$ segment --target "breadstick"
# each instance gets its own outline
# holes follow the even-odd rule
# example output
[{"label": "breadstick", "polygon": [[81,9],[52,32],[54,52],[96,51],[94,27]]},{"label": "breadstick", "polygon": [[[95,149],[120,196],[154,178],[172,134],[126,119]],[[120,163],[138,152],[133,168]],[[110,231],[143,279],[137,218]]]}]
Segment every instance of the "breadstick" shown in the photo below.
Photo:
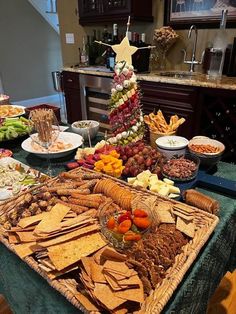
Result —
[{"label": "breadstick", "polygon": [[70,207],[72,211],[77,212],[75,213],[80,214],[88,210],[89,210],[89,208],[84,206],[81,206],[67,202],[65,202],[59,199],[56,199],[56,203],[59,203],[64,205]]},{"label": "breadstick", "polygon": [[81,174],[76,174],[68,172],[63,172],[58,176],[64,178],[71,179],[79,181],[83,180],[82,179],[82,174],[80,173]]},{"label": "breadstick", "polygon": [[66,189],[66,188],[64,189],[60,188],[62,189],[57,189],[56,192],[58,195],[71,195],[71,193],[77,193],[86,195],[84,194],[90,194],[90,190],[88,189]]},{"label": "breadstick", "polygon": [[98,181],[97,179],[92,179],[94,180],[89,181],[86,183],[80,186],[81,189],[89,188],[89,189],[94,187]]},{"label": "breadstick", "polygon": [[77,199],[73,198],[69,198],[69,201],[70,203],[82,206],[86,206],[90,208],[98,208],[100,204],[100,202],[97,202],[96,199],[94,200]]},{"label": "breadstick", "polygon": [[83,180],[98,179],[102,178],[103,175],[100,173],[90,173],[92,174],[87,173],[86,174],[82,174],[82,178]]},{"label": "breadstick", "polygon": [[97,197],[102,198],[103,195],[101,194],[91,194],[87,195],[76,193],[71,193],[71,197],[76,198],[84,199],[88,199],[99,198]]}]

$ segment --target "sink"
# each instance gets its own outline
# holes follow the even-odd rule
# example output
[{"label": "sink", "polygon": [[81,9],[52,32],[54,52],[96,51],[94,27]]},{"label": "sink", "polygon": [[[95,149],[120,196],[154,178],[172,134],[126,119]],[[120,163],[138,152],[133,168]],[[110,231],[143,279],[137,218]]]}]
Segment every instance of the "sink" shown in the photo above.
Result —
[{"label": "sink", "polygon": [[200,73],[195,72],[181,71],[164,71],[166,72],[162,72],[156,73],[156,75],[165,77],[178,78],[191,78],[199,74]]}]

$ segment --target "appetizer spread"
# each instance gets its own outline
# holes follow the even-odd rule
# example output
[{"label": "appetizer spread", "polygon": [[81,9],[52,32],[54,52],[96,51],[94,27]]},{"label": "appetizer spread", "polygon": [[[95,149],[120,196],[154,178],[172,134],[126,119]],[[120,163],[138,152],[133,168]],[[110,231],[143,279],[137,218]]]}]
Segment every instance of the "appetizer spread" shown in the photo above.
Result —
[{"label": "appetizer spread", "polygon": [[171,286],[176,288],[178,283],[178,269],[182,269],[192,251],[191,246],[198,247],[203,244],[201,237],[206,235],[209,225],[214,223],[210,216],[205,220],[201,213],[187,205],[162,199],[149,193],[144,194],[115,179],[111,179],[100,173],[80,169],[72,172],[63,172],[56,178],[48,181],[40,187],[20,195],[14,200],[3,204],[0,208],[0,222],[4,229],[4,238],[20,258],[30,261],[32,267],[39,269],[41,273],[56,288],[57,284],[66,285],[77,301],[85,307],[86,311],[95,311],[113,313],[122,307],[127,312],[133,312],[145,309],[151,296],[163,286],[169,291],[170,287],[168,280],[170,272],[172,280]]}]

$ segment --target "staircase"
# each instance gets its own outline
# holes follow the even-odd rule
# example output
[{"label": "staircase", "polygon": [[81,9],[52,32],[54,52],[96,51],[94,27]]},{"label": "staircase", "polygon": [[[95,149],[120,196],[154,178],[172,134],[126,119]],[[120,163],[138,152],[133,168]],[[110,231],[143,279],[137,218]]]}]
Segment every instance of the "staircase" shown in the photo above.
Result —
[{"label": "staircase", "polygon": [[56,0],[28,0],[31,5],[38,11],[51,26],[59,35],[59,24],[57,11],[57,7]]}]

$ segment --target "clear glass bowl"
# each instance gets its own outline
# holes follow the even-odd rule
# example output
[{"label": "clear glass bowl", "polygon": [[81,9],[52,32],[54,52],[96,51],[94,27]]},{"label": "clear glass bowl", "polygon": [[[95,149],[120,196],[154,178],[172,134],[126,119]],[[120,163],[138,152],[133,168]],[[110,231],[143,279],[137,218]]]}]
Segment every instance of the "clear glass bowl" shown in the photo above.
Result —
[{"label": "clear glass bowl", "polygon": [[179,157],[170,159],[165,162],[162,166],[161,172],[163,176],[164,177],[176,182],[181,181],[179,182],[184,182],[192,180],[197,176],[199,168],[200,161],[198,157],[190,154],[185,154]]},{"label": "clear glass bowl", "polygon": [[[123,250],[128,248],[132,246],[136,241],[125,241],[124,237],[125,235],[126,234],[119,233],[116,231],[108,228],[107,225],[108,222],[111,217],[114,217],[117,224],[118,224],[118,220],[119,216],[126,213],[126,211],[124,210],[119,211],[115,209],[110,211],[110,209],[108,210],[101,210],[99,217],[101,228],[101,232],[110,243],[112,246],[119,250]],[[153,217],[150,213],[145,210],[148,214],[148,218],[151,222],[151,223],[148,228],[144,229],[137,228],[132,222],[132,226],[130,230],[137,234],[140,234],[142,238],[146,233],[150,231],[153,221]],[[133,217],[132,213],[130,217]]]}]

